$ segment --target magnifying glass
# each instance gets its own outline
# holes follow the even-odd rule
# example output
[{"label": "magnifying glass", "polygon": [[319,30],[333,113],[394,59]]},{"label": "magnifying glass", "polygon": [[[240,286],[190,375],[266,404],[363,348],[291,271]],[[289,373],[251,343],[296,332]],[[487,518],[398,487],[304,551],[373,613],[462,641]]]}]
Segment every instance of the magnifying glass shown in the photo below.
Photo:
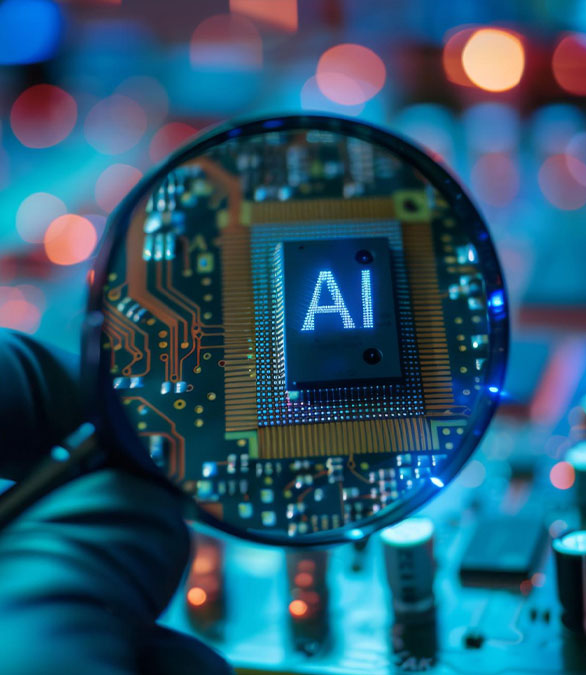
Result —
[{"label": "magnifying glass", "polygon": [[[464,465],[481,438],[497,406],[505,372],[508,333],[507,302],[498,260],[483,220],[454,177],[421,150],[387,132],[353,120],[322,116],[289,116],[225,125],[201,136],[160,165],[131,192],[112,217],[94,269],[83,350],[84,382],[92,393],[92,423],[61,448],[65,454],[35,484],[0,507],[1,517],[50,485],[104,461],[95,448],[115,447],[118,460],[172,483],[185,500],[190,517],[251,541],[284,545],[313,545],[358,539],[407,516],[444,487]],[[101,443],[94,442],[93,427],[97,428]]]}]

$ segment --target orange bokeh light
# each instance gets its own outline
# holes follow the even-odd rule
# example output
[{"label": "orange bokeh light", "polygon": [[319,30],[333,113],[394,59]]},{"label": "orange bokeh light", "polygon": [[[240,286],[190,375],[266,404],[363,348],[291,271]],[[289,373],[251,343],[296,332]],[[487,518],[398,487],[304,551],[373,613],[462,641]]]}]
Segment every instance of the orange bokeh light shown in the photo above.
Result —
[{"label": "orange bokeh light", "polygon": [[544,161],[539,171],[538,180],[541,190],[548,201],[556,207],[562,210],[576,210],[586,205],[586,186],[576,179],[576,176],[586,175],[586,166],[574,156],[563,154],[557,154],[549,157]]},{"label": "orange bokeh light", "polygon": [[306,615],[308,611],[308,606],[306,602],[299,599],[297,599],[290,602],[289,607],[290,614],[294,617],[298,618],[302,617]]},{"label": "orange bokeh light", "polygon": [[262,40],[259,32],[255,25],[246,17],[234,14],[219,14],[207,18],[198,25],[192,36],[190,46],[190,61],[192,66],[200,69],[233,70],[254,70],[261,67],[263,61]]},{"label": "orange bokeh light", "polygon": [[172,122],[166,124],[157,131],[153,137],[150,144],[149,151],[150,157],[153,162],[158,162],[163,160],[169,154],[195,135],[197,130],[192,126],[188,124],[180,122]]},{"label": "orange bokeh light", "polygon": [[22,144],[28,147],[37,149],[51,147],[62,141],[70,134],[74,127],[77,119],[77,105],[73,97],[61,88],[46,84],[39,84],[26,89],[16,100],[11,108],[10,121],[13,132]]},{"label": "orange bokeh light", "polygon": [[212,547],[200,547],[198,551],[192,566],[192,569],[195,574],[203,575],[209,574],[218,568],[219,564],[217,551]]},{"label": "orange bokeh light", "polygon": [[520,39],[511,32],[494,28],[482,28],[475,31],[468,39],[462,52],[462,63],[464,71],[473,84],[482,89],[493,92],[500,92],[510,90],[519,84],[525,68],[525,55],[523,45]]},{"label": "orange bokeh light", "polygon": [[44,246],[47,256],[51,262],[61,265],[71,265],[79,263],[87,259],[93,251],[97,243],[97,233],[92,223],[84,217],[74,214],[66,214],[53,220],[45,232],[44,241]]},{"label": "orange bokeh light", "polygon": [[293,33],[297,31],[298,25],[298,15],[297,0],[230,0],[230,11],[242,14],[254,19],[261,21],[284,31]]},{"label": "orange bokeh light", "polygon": [[202,606],[206,602],[207,598],[207,593],[203,588],[199,587],[191,587],[187,593],[187,599],[189,603],[193,606],[197,607]]},{"label": "orange bokeh light", "polygon": [[362,104],[375,96],[383,87],[386,77],[386,68],[380,57],[368,48],[360,45],[347,43],[338,45],[329,49],[323,53],[319,60],[316,72],[316,78],[319,89],[326,97],[335,102],[342,105],[352,106]]},{"label": "orange bokeh light", "polygon": [[552,59],[552,66],[553,74],[560,87],[569,93],[582,96],[586,94],[586,34],[572,34],[564,37],[555,48]]},{"label": "orange bokeh light", "polygon": [[116,163],[106,168],[99,177],[96,183],[95,196],[97,204],[107,213],[111,212],[118,204],[138,182],[142,177],[142,172],[132,166],[120,163]]},{"label": "orange bokeh light", "polygon": [[570,488],[573,486],[575,479],[575,471],[573,466],[568,462],[562,461],[555,464],[550,471],[550,480],[553,486],[561,490],[565,490]]}]

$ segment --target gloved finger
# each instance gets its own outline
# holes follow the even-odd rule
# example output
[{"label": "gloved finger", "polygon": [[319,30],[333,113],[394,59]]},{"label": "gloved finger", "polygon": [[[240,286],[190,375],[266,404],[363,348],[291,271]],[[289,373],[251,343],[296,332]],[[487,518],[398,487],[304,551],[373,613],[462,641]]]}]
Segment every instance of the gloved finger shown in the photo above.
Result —
[{"label": "gloved finger", "polygon": [[47,451],[75,429],[82,421],[82,406],[78,382],[78,362],[73,355],[42,345],[28,336],[7,330],[0,330],[0,477],[20,481]]},{"label": "gloved finger", "polygon": [[234,671],[220,655],[211,648],[198,640],[187,635],[160,625],[156,625],[144,650],[140,655],[139,666],[139,672],[145,675],[195,675],[193,674],[234,675]]},{"label": "gloved finger", "polygon": [[156,618],[168,602],[180,578],[188,557],[189,539],[176,496],[160,485],[120,471],[103,470],[75,480],[39,501],[0,534],[0,650],[3,672],[29,675],[68,674],[103,675],[138,673],[138,656],[143,650]]}]

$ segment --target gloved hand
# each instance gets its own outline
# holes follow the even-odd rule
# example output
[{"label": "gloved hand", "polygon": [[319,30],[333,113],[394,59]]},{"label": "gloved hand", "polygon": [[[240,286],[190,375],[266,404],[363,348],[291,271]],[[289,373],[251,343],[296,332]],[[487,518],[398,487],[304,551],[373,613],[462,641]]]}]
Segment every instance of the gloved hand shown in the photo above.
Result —
[{"label": "gloved hand", "polygon": [[[203,643],[154,623],[170,599],[180,579],[189,556],[189,535],[173,493],[145,478],[110,469],[104,469],[75,480],[36,503],[0,533],[0,672],[4,675],[183,675],[226,675],[233,672],[221,657]],[[26,337],[7,332],[0,333],[0,476],[22,476],[25,464],[47,439],[55,442],[75,428],[81,418],[76,380],[62,364],[62,357]]]}]

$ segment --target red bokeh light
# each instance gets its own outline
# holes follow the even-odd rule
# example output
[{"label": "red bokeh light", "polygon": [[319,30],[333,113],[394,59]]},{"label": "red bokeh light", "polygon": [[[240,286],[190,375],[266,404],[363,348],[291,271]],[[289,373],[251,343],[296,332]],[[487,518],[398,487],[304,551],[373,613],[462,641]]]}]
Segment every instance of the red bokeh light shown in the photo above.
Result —
[{"label": "red bokeh light", "polygon": [[526,596],[530,594],[532,590],[533,587],[531,581],[528,579],[521,581],[519,589],[522,595]]},{"label": "red bokeh light", "polygon": [[550,480],[553,486],[561,490],[565,490],[570,488],[573,486],[575,479],[575,471],[573,466],[568,462],[562,461],[555,464],[550,471]]},{"label": "red bokeh light", "polygon": [[73,97],[61,88],[46,84],[40,84],[31,87],[26,90],[17,98],[12,107],[10,115],[10,121],[13,132],[23,145],[37,149],[53,146],[64,140],[74,128],[77,118],[77,105]]},{"label": "red bokeh light", "polygon": [[[12,286],[0,286],[0,326],[24,332],[30,334],[34,334],[39,328],[41,317],[41,308],[44,303],[44,297],[40,289],[30,286],[10,287]],[[36,301],[42,306],[37,306]]]},{"label": "red bokeh light", "polygon": [[575,157],[564,154],[556,154],[546,159],[539,170],[538,179],[541,190],[548,201],[561,210],[576,210],[586,205],[586,186],[575,179],[577,175],[586,175],[586,166]]},{"label": "red bokeh light", "polygon": [[461,27],[454,32],[450,31],[447,36],[443,50],[442,57],[443,66],[448,80],[461,86],[474,86],[464,69],[462,61],[462,53],[469,39],[477,29],[477,27]]},{"label": "red bokeh light", "polygon": [[97,236],[94,226],[87,218],[74,214],[66,214],[53,220],[45,232],[44,241],[44,246],[47,256],[51,262],[61,265],[71,265],[79,263],[87,259],[93,251],[97,242]]},{"label": "red bokeh light", "polygon": [[42,192],[38,192],[30,195],[24,199],[19,208],[16,215],[16,227],[19,234],[23,240],[32,243],[39,243],[43,241],[44,233],[51,222],[56,218],[67,213],[67,208],[63,201],[51,194]]},{"label": "red bokeh light", "polygon": [[84,127],[86,139],[98,152],[109,155],[120,154],[129,150],[139,142],[147,128],[147,119],[145,111],[137,102],[126,96],[119,94],[115,94],[96,103],[87,116]]},{"label": "red bokeh light", "polygon": [[297,587],[303,588],[307,588],[311,587],[314,583],[314,578],[312,574],[308,572],[300,572],[295,575],[294,582]]},{"label": "red bokeh light", "polygon": [[117,163],[106,168],[99,177],[96,184],[95,193],[96,202],[107,213],[111,212],[126,195],[138,182],[142,177],[142,173],[136,168],[127,164]]},{"label": "red bokeh light", "polygon": [[586,34],[572,34],[566,36],[559,42],[554,51],[552,59],[552,66],[553,74],[560,87],[569,93],[582,96],[586,94]]},{"label": "red bokeh light", "polygon": [[386,70],[384,64],[378,55],[366,47],[356,44],[339,44],[329,49],[320,57],[317,68],[316,76],[318,87],[325,96],[333,101],[342,105],[356,105],[366,102],[377,94],[383,87],[386,77]]},{"label": "red bokeh light", "polygon": [[248,19],[242,16],[229,14],[219,14],[210,17],[201,22],[193,33],[190,45],[190,60],[193,67],[205,69],[232,70],[254,70],[261,67],[263,61],[262,40],[259,32],[255,25]]},{"label": "red bokeh light", "polygon": [[158,130],[152,138],[149,150],[150,157],[153,162],[159,162],[189,139],[193,137],[197,130],[189,124],[178,122],[172,122],[165,125]]},{"label": "red bokeh light", "polygon": [[297,0],[230,0],[230,10],[233,12],[243,14],[249,17],[266,23],[284,31],[293,33],[297,31],[298,25],[298,15]]},{"label": "red bokeh light", "polygon": [[479,199],[492,206],[501,207],[510,203],[518,195],[520,184],[519,173],[515,164],[510,156],[500,153],[488,153],[478,158],[472,169],[471,176],[471,183],[474,190]]},{"label": "red bokeh light", "polygon": [[303,572],[313,574],[316,569],[316,564],[314,560],[308,559],[303,559],[299,561],[297,568],[298,568],[299,572]]}]

